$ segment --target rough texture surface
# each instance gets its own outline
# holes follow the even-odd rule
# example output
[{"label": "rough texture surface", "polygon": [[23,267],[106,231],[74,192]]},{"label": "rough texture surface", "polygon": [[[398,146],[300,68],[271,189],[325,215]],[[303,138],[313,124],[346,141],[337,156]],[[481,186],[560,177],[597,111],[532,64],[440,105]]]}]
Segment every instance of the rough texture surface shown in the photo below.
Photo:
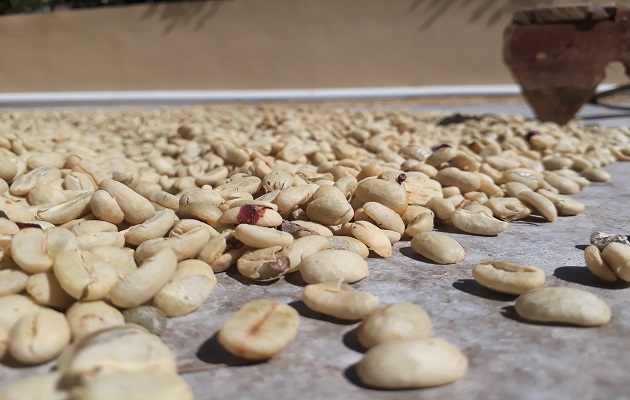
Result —
[{"label": "rough texture surface", "polygon": [[[332,399],[494,399],[623,398],[628,395],[627,372],[630,368],[627,339],[630,334],[630,310],[627,305],[629,289],[622,285],[608,286],[590,273],[585,266],[582,249],[588,245],[591,232],[595,230],[630,233],[630,214],[618,206],[630,200],[630,163],[618,163],[606,168],[613,178],[611,183],[594,183],[573,198],[586,203],[586,212],[574,217],[561,217],[550,224],[538,217],[511,224],[507,231],[496,237],[473,236],[438,227],[440,231],[458,240],[467,250],[466,258],[458,264],[441,266],[427,261],[412,252],[408,241],[397,243],[392,258],[369,258],[370,277],[352,286],[356,289],[370,291],[379,297],[382,305],[404,300],[421,306],[431,315],[434,335],[444,338],[462,350],[470,360],[470,369],[463,379],[451,385],[429,389],[390,392],[368,389],[358,383],[354,367],[363,354],[354,333],[357,324],[335,320],[308,310],[300,300],[304,283],[294,273],[278,281],[258,283],[246,280],[234,271],[217,274],[218,285],[206,303],[196,312],[188,316],[171,319],[163,337],[166,343],[176,354],[179,368],[199,399],[217,398]],[[610,323],[600,328],[582,328],[528,324],[520,320],[512,308],[516,296],[498,294],[482,287],[472,280],[471,269],[480,262],[490,258],[538,266],[546,272],[546,286],[565,286],[578,288],[594,293],[606,301],[614,314]],[[268,298],[291,304],[303,315],[296,340],[275,359],[257,365],[236,359],[218,346],[216,333],[231,314],[247,302],[259,298]],[[51,370],[53,363],[35,367],[20,367],[6,360],[0,367],[0,387],[24,377]],[[497,108],[485,108],[493,112],[518,112]]]}]

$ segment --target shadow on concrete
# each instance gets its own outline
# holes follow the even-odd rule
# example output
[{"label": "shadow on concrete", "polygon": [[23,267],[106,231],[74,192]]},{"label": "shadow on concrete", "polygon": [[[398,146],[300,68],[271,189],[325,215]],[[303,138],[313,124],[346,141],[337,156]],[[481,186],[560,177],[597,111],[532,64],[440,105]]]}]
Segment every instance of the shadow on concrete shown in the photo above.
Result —
[{"label": "shadow on concrete", "polygon": [[250,279],[246,277],[239,273],[237,269],[232,267],[225,271],[226,275],[235,280],[241,283],[241,284],[249,286],[250,285],[261,286],[266,287],[264,286],[269,286],[279,281],[279,278],[267,281],[258,281]]},{"label": "shadow on concrete", "polygon": [[300,272],[298,270],[297,272],[293,272],[288,274],[284,276],[284,280],[288,283],[295,286],[301,287],[305,287],[307,284],[304,280]]},{"label": "shadow on concrete", "polygon": [[211,338],[207,340],[201,345],[196,354],[197,358],[201,361],[210,364],[221,364],[235,367],[242,366],[246,366],[260,364],[267,361],[254,361],[233,355],[223,348],[218,341],[218,331]]},{"label": "shadow on concrete", "polygon": [[357,332],[358,328],[356,327],[349,331],[344,334],[343,338],[343,342],[345,346],[351,350],[361,353],[363,353],[367,350],[359,343],[357,336]]},{"label": "shadow on concrete", "polygon": [[587,267],[583,266],[562,266],[564,267],[559,267],[554,271],[553,275],[558,278],[565,281],[591,287],[607,289],[625,289],[630,287],[630,283],[619,280],[616,282],[610,283],[602,280],[589,271]]},{"label": "shadow on concrete", "polygon": [[25,364],[19,361],[14,358],[7,352],[4,357],[0,360],[0,365],[8,367],[14,369],[31,368],[34,366],[32,365]]},{"label": "shadow on concrete", "polygon": [[302,301],[295,301],[287,304],[292,307],[303,317],[311,319],[333,323],[341,325],[352,325],[356,324],[360,320],[348,320],[340,319],[317,312],[312,310]]},{"label": "shadow on concrete", "polygon": [[476,296],[490,300],[499,301],[513,301],[519,296],[497,292],[487,288],[481,285],[473,279],[460,279],[453,283],[452,287],[460,291]]},{"label": "shadow on concrete", "polygon": [[423,256],[416,253],[412,250],[410,246],[407,247],[403,247],[399,249],[400,253],[409,258],[429,264],[437,265],[441,265]]},{"label": "shadow on concrete", "polygon": [[590,245],[575,245],[574,247],[579,250],[585,251],[584,250]]},{"label": "shadow on concrete", "polygon": [[508,319],[519,322],[523,323],[532,324],[537,324],[537,323],[530,321],[527,320],[519,316],[515,310],[515,306],[509,305],[511,306],[506,306],[501,308],[500,313],[502,316]]}]

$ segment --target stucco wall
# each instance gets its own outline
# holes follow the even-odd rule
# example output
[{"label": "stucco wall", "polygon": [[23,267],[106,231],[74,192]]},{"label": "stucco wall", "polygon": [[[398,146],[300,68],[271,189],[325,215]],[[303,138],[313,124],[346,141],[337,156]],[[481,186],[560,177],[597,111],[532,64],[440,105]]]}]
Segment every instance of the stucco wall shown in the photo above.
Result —
[{"label": "stucco wall", "polygon": [[[551,1],[475,0],[221,0],[192,3],[123,7],[0,17],[0,92],[109,90],[244,89],[356,87],[473,84],[509,84],[513,81],[501,61],[501,36],[514,8],[529,4],[547,4]],[[611,67],[610,81],[623,81],[622,67]]]}]

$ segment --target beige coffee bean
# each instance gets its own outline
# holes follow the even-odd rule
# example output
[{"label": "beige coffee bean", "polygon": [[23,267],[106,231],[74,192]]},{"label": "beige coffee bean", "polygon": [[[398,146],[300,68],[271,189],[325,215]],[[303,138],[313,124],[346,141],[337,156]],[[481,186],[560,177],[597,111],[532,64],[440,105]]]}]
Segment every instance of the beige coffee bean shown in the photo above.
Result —
[{"label": "beige coffee bean", "polygon": [[510,181],[511,182],[506,182],[504,185],[505,189],[511,198],[512,197],[517,198],[519,194],[523,192],[532,191],[532,189],[528,186],[522,183],[518,182]]},{"label": "beige coffee bean", "polygon": [[449,161],[456,157],[458,153],[457,149],[450,147],[443,147],[436,150],[427,157],[425,162],[429,165],[436,167],[440,166],[440,165]]},{"label": "beige coffee bean", "polygon": [[377,345],[371,348],[357,365],[357,373],[360,380],[368,386],[385,389],[399,389],[432,387],[451,383],[461,378],[466,374],[468,367],[468,359],[461,351],[447,341],[437,338],[427,338],[423,339],[411,339],[388,342]]},{"label": "beige coffee bean", "polygon": [[215,274],[212,269],[208,264],[201,260],[195,259],[189,259],[178,262],[176,271],[173,276],[173,278],[184,276],[195,275],[202,275],[206,277],[216,286],[217,280]]},{"label": "beige coffee bean", "polygon": [[464,259],[466,252],[462,245],[455,240],[446,235],[434,232],[424,232],[418,234],[412,238],[411,243],[412,250],[426,258],[439,264],[454,264],[459,262]]},{"label": "beige coffee bean", "polygon": [[372,313],[358,326],[357,333],[357,339],[362,346],[368,349],[382,343],[400,340],[428,338],[431,334],[432,324],[429,316],[424,309],[414,304],[401,302],[392,304],[381,308]]},{"label": "beige coffee bean", "polygon": [[98,300],[106,296],[118,281],[118,275],[116,269],[99,256],[87,250],[68,250],[59,254],[56,258],[53,265],[53,271],[61,286],[69,295],[79,300]]},{"label": "beige coffee bean", "polygon": [[360,319],[368,315],[378,307],[379,301],[378,297],[368,292],[354,290],[347,284],[337,281],[307,285],[304,290],[302,299],[309,308],[317,312],[341,319],[355,320]]},{"label": "beige coffee bean", "polygon": [[120,372],[127,373],[144,371],[176,373],[177,367],[175,357],[158,336],[150,334],[143,328],[137,325],[128,324],[99,330],[79,338],[63,352],[58,361],[58,370],[65,374],[64,379],[69,383],[81,384],[90,381],[96,377]]},{"label": "beige coffee bean", "polygon": [[78,223],[69,230],[76,236],[99,232],[117,232],[118,230],[117,226],[109,222],[98,220],[86,220]]},{"label": "beige coffee bean", "polygon": [[237,356],[253,360],[266,360],[276,356],[293,341],[297,333],[299,325],[299,315],[296,310],[289,306],[272,300],[259,299],[248,302],[229,318],[219,332],[218,341],[226,350]]},{"label": "beige coffee bean", "polygon": [[375,223],[380,228],[397,232],[402,235],[405,229],[405,225],[400,215],[399,215],[392,210],[379,203],[373,202],[368,202],[363,205],[365,212]]},{"label": "beige coffee bean", "polygon": [[371,249],[380,256],[386,258],[391,256],[392,252],[392,246],[389,238],[383,231],[373,224],[367,221],[357,221],[351,225],[350,230],[351,234]]},{"label": "beige coffee bean", "polygon": [[554,204],[548,199],[542,195],[538,193],[531,191],[524,191],[518,194],[517,198],[521,201],[527,206],[531,208],[548,221],[554,221],[557,217],[557,210]]},{"label": "beige coffee bean", "polygon": [[488,197],[485,193],[477,191],[471,191],[473,192],[468,192],[464,195],[465,199],[481,204],[484,204],[488,201]]},{"label": "beige coffee bean", "polygon": [[509,294],[515,294],[519,295],[529,290],[542,287],[545,281],[545,274],[542,269],[532,266],[526,266],[498,260],[486,260],[479,264],[471,271],[474,278],[479,284],[496,291]]},{"label": "beige coffee bean", "polygon": [[97,246],[90,249],[92,253],[100,257],[111,265],[118,273],[119,277],[123,277],[137,269],[137,267],[133,256],[134,252],[131,248],[122,248],[110,246]]},{"label": "beige coffee bean", "polygon": [[112,174],[111,171],[108,171],[102,167],[97,163],[89,160],[83,159],[73,168],[76,171],[81,171],[86,173],[91,176],[95,183],[99,184],[101,181],[112,178]]},{"label": "beige coffee bean", "polygon": [[622,244],[623,243],[614,242],[607,245],[602,252],[602,256],[603,260],[617,277],[627,282],[630,282],[630,245]]},{"label": "beige coffee bean", "polygon": [[246,251],[250,249],[234,237],[232,230],[226,230],[218,236],[210,240],[201,250],[197,256],[198,259],[203,261],[209,265],[215,273],[222,272],[228,269],[231,265],[235,264],[238,258]]},{"label": "beige coffee bean", "polygon": [[0,235],[15,235],[20,229],[16,223],[8,219],[4,218],[0,218]]},{"label": "beige coffee bean", "polygon": [[32,205],[47,204],[59,203],[67,200],[62,191],[53,187],[49,186],[37,186],[28,192],[27,199],[28,203]]},{"label": "beige coffee bean", "polygon": [[391,246],[392,245],[400,241],[402,237],[403,236],[399,233],[394,231],[386,230],[382,230],[382,231],[386,236],[390,242]]},{"label": "beige coffee bean", "polygon": [[124,220],[132,224],[140,224],[144,222],[155,214],[155,209],[149,200],[148,200],[127,186],[112,179],[105,179],[99,182],[99,189],[108,192],[116,201],[124,215]]},{"label": "beige coffee bean", "polygon": [[11,243],[11,252],[13,260],[23,269],[28,272],[34,273],[45,272],[51,268],[54,260],[58,254],[64,251],[78,248],[78,242],[75,236],[68,230],[61,228],[53,228],[45,230],[34,228],[25,228],[16,233]]},{"label": "beige coffee bean", "polygon": [[367,246],[363,243],[354,237],[346,236],[340,235],[342,236],[334,236],[328,238],[328,249],[335,250],[348,250],[353,252],[365,259],[369,256],[369,250]]},{"label": "beige coffee bean", "polygon": [[15,196],[21,196],[25,197],[36,185],[46,185],[55,180],[61,178],[61,172],[58,168],[46,167],[39,167],[17,177],[10,185],[10,193]]},{"label": "beige coffee bean", "polygon": [[341,224],[349,222],[353,216],[353,211],[352,207],[340,193],[340,197],[334,196],[328,196],[317,198],[310,202],[306,208],[306,212],[310,220],[317,223],[328,226]]},{"label": "beige coffee bean", "polygon": [[68,400],[68,394],[62,383],[62,374],[56,371],[20,380],[0,390],[0,399],[5,400],[22,400],[26,399],[33,400]]},{"label": "beige coffee bean", "polygon": [[265,205],[246,204],[244,205],[226,210],[218,220],[219,224],[233,225],[242,224],[248,224],[260,226],[271,227],[279,226],[282,222],[282,216],[276,211]]},{"label": "beige coffee bean", "polygon": [[76,300],[65,292],[58,280],[52,271],[34,274],[29,277],[26,286],[27,293],[36,301],[42,305],[60,309],[66,309]]},{"label": "beige coffee bean", "polygon": [[529,321],[551,323],[563,323],[582,326],[597,326],[606,324],[611,319],[611,311],[607,304],[598,297],[589,292],[577,289],[565,287],[547,287],[530,290],[518,297],[515,302],[515,309],[519,316]]},{"label": "beige coffee bean", "polygon": [[264,176],[262,179],[262,184],[265,189],[269,192],[273,190],[280,190],[285,189],[291,187],[294,181],[294,177],[290,174],[284,171],[272,171]]},{"label": "beige coffee bean", "polygon": [[584,257],[587,268],[595,275],[601,279],[607,282],[617,282],[617,277],[611,269],[605,262],[602,257],[602,255],[598,247],[594,245],[590,245],[584,249]]},{"label": "beige coffee bean", "polygon": [[487,214],[481,211],[471,212],[465,209],[456,209],[453,213],[451,218],[454,226],[467,233],[478,235],[493,236],[503,232],[509,227],[508,223],[487,215]]},{"label": "beige coffee bean", "polygon": [[211,226],[201,221],[194,219],[180,219],[176,220],[168,234],[168,238],[177,237],[193,230],[200,227],[206,230],[210,233],[211,237],[215,237],[220,234]]},{"label": "beige coffee bean", "polygon": [[426,205],[429,209],[433,212],[436,219],[441,222],[451,222],[451,217],[456,208],[452,201],[443,198],[435,197],[429,200]]},{"label": "beige coffee bean", "polygon": [[173,276],[170,280],[155,296],[153,300],[154,305],[163,312],[166,316],[171,317],[179,316],[188,314],[194,311],[204,303],[215,288],[217,284],[217,280],[211,268],[205,263],[199,260],[186,260],[179,263]]},{"label": "beige coffee bean", "polygon": [[360,255],[348,250],[325,250],[313,254],[303,259],[300,265],[300,272],[305,282],[310,283],[319,283],[342,280],[347,283],[353,283],[368,277],[368,268],[367,263]]},{"label": "beige coffee bean", "polygon": [[556,207],[558,215],[565,216],[571,216],[576,215],[584,211],[585,205],[582,203],[569,197],[556,194],[548,190],[543,189],[539,189],[538,193],[542,195],[551,201]]},{"label": "beige coffee bean", "polygon": [[123,248],[125,243],[125,237],[123,232],[93,232],[78,236],[76,237],[80,249],[89,250],[95,247],[104,246],[110,246],[114,247]]},{"label": "beige coffee bean", "polygon": [[165,209],[158,212],[152,217],[148,219],[141,224],[131,227],[125,234],[125,239],[127,243],[134,245],[139,245],[148,240],[162,237],[172,228],[176,218],[175,212],[170,209]]},{"label": "beige coffee bean", "polygon": [[284,249],[280,246],[272,247],[245,252],[237,261],[237,268],[242,275],[250,279],[264,281],[276,279],[287,273],[290,267],[290,258],[279,253]]},{"label": "beige coffee bean", "polygon": [[193,400],[194,396],[191,389],[183,378],[174,373],[153,371],[131,371],[129,372],[117,372],[101,375],[89,380],[86,384],[72,388],[70,392],[71,400],[109,400],[113,399],[140,400],[148,399],[157,400]]},{"label": "beige coffee bean", "polygon": [[104,329],[116,326],[121,326],[125,324],[125,320],[121,312],[115,308],[102,301],[91,301],[89,302],[75,302],[66,312],[66,317],[68,321],[73,340],[85,335]]},{"label": "beige coffee bean", "polygon": [[[0,359],[2,359],[6,353],[7,347],[8,349],[9,328],[4,325],[0,324]],[[0,396],[2,396],[2,392],[0,392]]]},{"label": "beige coffee bean", "polygon": [[504,198],[491,198],[485,204],[492,212],[493,216],[496,218],[508,221],[512,221],[522,219],[528,216],[531,212],[521,201],[516,198],[510,197]]},{"label": "beige coffee bean", "polygon": [[461,192],[459,188],[455,186],[446,186],[448,187],[443,187],[442,190],[443,197],[448,197],[461,194]]},{"label": "beige coffee bean", "polygon": [[223,212],[216,206],[210,202],[195,202],[182,205],[180,205],[178,212],[181,217],[195,219],[202,221],[212,226],[220,226],[219,220],[221,217]]},{"label": "beige coffee bean", "polygon": [[78,195],[60,203],[41,207],[37,212],[37,217],[42,220],[57,225],[63,224],[75,219],[81,218],[90,212],[90,203],[92,195],[92,192],[86,192]]},{"label": "beige coffee bean", "polygon": [[203,188],[201,189],[195,189],[187,192],[182,195],[179,200],[179,204],[180,208],[187,204],[198,202],[207,202],[216,207],[222,204],[224,201],[220,194],[214,190],[210,189]]},{"label": "beige coffee bean", "polygon": [[9,157],[4,153],[0,151],[0,178],[6,181],[12,181],[18,172],[18,168],[15,161],[10,157]]},{"label": "beige coffee bean", "polygon": [[315,222],[309,221],[296,220],[290,222],[292,223],[306,229],[306,231],[299,231],[293,234],[297,236],[304,235],[311,235],[316,234],[325,237],[333,237],[333,232],[329,228],[321,224]]},{"label": "beige coffee bean", "polygon": [[538,189],[541,185],[541,180],[537,173],[531,169],[523,168],[513,168],[503,172],[503,180],[506,182],[517,182],[522,184],[532,190]]},{"label": "beige coffee bean", "polygon": [[42,152],[40,153],[36,153],[32,155],[28,158],[27,163],[31,168],[37,168],[47,166],[55,167],[60,169],[63,168],[66,162],[66,158],[63,154],[52,152]]},{"label": "beige coffee bean", "polygon": [[9,345],[8,349],[11,356],[17,360],[26,364],[39,364],[53,359],[58,356],[69,343],[71,338],[69,326],[64,314],[58,312],[47,308],[41,308],[36,311],[21,318],[11,329],[9,336]]},{"label": "beige coffee bean", "polygon": [[174,251],[179,261],[190,258],[196,257],[204,246],[208,243],[213,234],[206,228],[199,226],[181,234],[172,232],[172,235],[167,238],[161,238],[151,239],[143,242],[137,247],[134,255],[137,262],[141,262],[154,255],[164,249],[168,248]]},{"label": "beige coffee bean", "polygon": [[[504,193],[502,189],[498,186],[490,179],[485,179],[481,178],[480,181],[480,186],[479,191],[485,194],[489,198],[499,198],[504,197]],[[480,174],[479,176],[488,176],[486,175]]]},{"label": "beige coffee bean", "polygon": [[22,295],[14,294],[0,297],[0,325],[1,325],[10,330],[14,324],[23,317],[40,309],[41,308],[32,298]]},{"label": "beige coffee bean", "polygon": [[0,195],[0,211],[4,212],[11,221],[16,222],[28,222],[33,221],[36,219],[34,214],[26,206],[22,204],[9,199],[9,198]]},{"label": "beige coffee bean", "polygon": [[17,265],[12,265],[8,263],[3,263],[4,265],[0,264],[0,297],[20,293],[26,288],[29,277],[26,273],[19,269]]},{"label": "beige coffee bean", "polygon": [[404,232],[406,236],[412,237],[420,233],[425,232],[429,232],[433,230],[434,224],[434,220],[433,213],[424,213],[420,214],[408,224]]},{"label": "beige coffee bean", "polygon": [[407,192],[400,184],[380,179],[369,178],[359,182],[354,194],[357,199],[362,203],[373,202],[379,203],[391,209],[399,215],[403,215],[406,210],[408,205]]},{"label": "beige coffee bean", "polygon": [[487,207],[475,201],[464,200],[456,207],[459,209],[472,213],[478,213],[478,212],[482,213],[488,217],[493,217],[492,211]]},{"label": "beige coffee bean", "polygon": [[278,208],[279,207],[275,204],[271,202],[258,199],[256,200],[250,200],[244,199],[242,200],[237,200],[230,203],[229,208],[230,209],[234,208],[238,208],[246,205],[259,206],[264,206],[268,208],[271,208],[272,210],[277,212]]},{"label": "beige coffee bean", "polygon": [[237,226],[234,232],[234,237],[246,245],[256,248],[265,248],[277,246],[286,247],[290,245],[294,240],[291,234],[270,228],[253,225],[242,224]]},{"label": "beige coffee bean", "polygon": [[168,321],[167,317],[161,310],[156,307],[150,306],[139,306],[124,310],[123,314],[126,323],[138,325],[146,329],[148,332],[159,336],[163,334],[167,327]]},{"label": "beige coffee bean", "polygon": [[306,203],[320,186],[313,184],[307,184],[309,185],[294,186],[280,191],[272,201],[272,202],[278,206],[278,211],[281,215],[285,215],[291,211],[295,207]]},{"label": "beige coffee bean", "polygon": [[582,176],[590,181],[599,182],[607,182],[611,180],[610,174],[604,170],[600,168],[587,168],[580,172],[581,176]]},{"label": "beige coffee bean", "polygon": [[338,188],[342,193],[346,199],[349,199],[354,193],[358,184],[357,178],[350,176],[346,176],[340,178],[336,180],[334,186]]},{"label": "beige coffee bean", "polygon": [[254,194],[260,190],[262,183],[261,179],[257,177],[253,176],[242,176],[233,178],[230,182],[220,185],[214,188],[224,199],[236,193],[245,193]]},{"label": "beige coffee bean", "polygon": [[301,263],[304,258],[315,253],[329,248],[329,238],[324,237],[317,235],[311,235],[303,237],[297,239],[285,249],[279,252],[277,256],[283,256],[288,258],[289,262],[289,267],[286,273],[298,271]]},{"label": "beige coffee bean", "polygon": [[145,260],[136,270],[130,273],[122,280],[115,284],[110,293],[110,298],[113,304],[122,308],[128,308],[137,306],[144,303],[153,297],[171,278],[175,272],[177,265],[177,257],[174,251],[169,248],[164,248]]},{"label": "beige coffee bean", "polygon": [[481,184],[480,179],[477,175],[471,172],[463,171],[457,168],[452,167],[448,167],[439,171],[435,179],[443,186],[455,186],[459,188],[462,193],[478,190]]},{"label": "beige coffee bean", "polygon": [[101,220],[116,224],[123,222],[125,216],[121,208],[115,198],[111,194],[104,190],[96,190],[93,194],[90,203],[90,209],[95,216]]},{"label": "beige coffee bean", "polygon": [[551,172],[547,171],[543,171],[543,177],[546,182],[553,187],[557,189],[559,193],[564,194],[574,194],[580,192],[581,188],[578,183],[564,176]]}]

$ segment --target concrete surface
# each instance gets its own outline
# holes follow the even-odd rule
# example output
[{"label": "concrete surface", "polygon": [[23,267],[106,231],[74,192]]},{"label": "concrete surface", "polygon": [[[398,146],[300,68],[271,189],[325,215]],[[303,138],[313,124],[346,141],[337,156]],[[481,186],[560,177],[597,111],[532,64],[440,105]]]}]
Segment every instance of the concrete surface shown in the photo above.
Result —
[{"label": "concrete surface", "polygon": [[[163,339],[176,353],[181,372],[193,388],[198,399],[513,399],[630,399],[630,345],[627,340],[630,335],[630,292],[625,285],[607,286],[589,273],[583,260],[582,250],[593,230],[630,234],[630,215],[627,208],[630,198],[630,163],[618,163],[606,168],[614,179],[609,183],[595,183],[574,197],[588,206],[583,214],[573,217],[563,217],[550,224],[536,218],[511,224],[508,230],[497,237],[478,237],[445,230],[468,250],[465,260],[457,265],[441,266],[427,262],[411,252],[408,242],[397,243],[393,257],[387,259],[373,258],[369,259],[370,277],[354,286],[378,295],[383,305],[403,300],[420,305],[428,311],[434,324],[434,334],[451,341],[470,358],[470,369],[463,379],[451,385],[421,390],[384,391],[365,388],[357,380],[353,365],[363,356],[354,336],[355,323],[334,320],[310,311],[300,301],[303,282],[294,274],[276,282],[263,284],[246,281],[233,272],[218,274],[218,287],[200,310],[188,316],[172,319]],[[471,268],[488,257],[538,266],[546,270],[546,286],[568,286],[592,292],[604,299],[612,309],[613,318],[607,326],[595,328],[539,325],[522,322],[512,309],[514,296],[498,294],[481,287],[472,280]],[[244,303],[255,298],[270,298],[293,305],[302,315],[299,333],[295,341],[277,358],[267,362],[250,365],[228,355],[216,342],[216,333],[226,319]],[[0,387],[17,379],[48,370],[53,364],[30,368],[0,366]],[[485,106],[485,111],[496,112],[506,107]],[[522,105],[511,112],[524,112]]]}]

